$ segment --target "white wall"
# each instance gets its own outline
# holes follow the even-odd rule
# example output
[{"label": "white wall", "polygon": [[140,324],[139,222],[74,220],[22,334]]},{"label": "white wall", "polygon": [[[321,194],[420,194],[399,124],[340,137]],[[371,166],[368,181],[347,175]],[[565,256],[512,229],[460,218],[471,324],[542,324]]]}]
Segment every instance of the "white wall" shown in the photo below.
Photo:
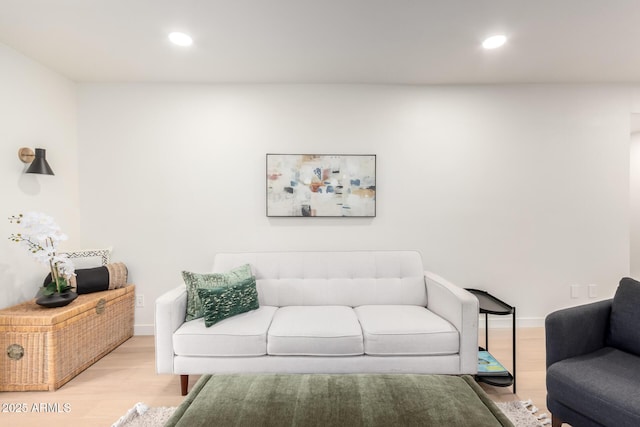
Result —
[{"label": "white wall", "polygon": [[640,89],[636,88],[631,91],[631,111],[630,126],[631,130],[630,151],[630,192],[629,196],[630,200],[630,273],[632,277],[640,280]]},{"label": "white wall", "polygon": [[[136,311],[137,332],[151,332],[154,298],[180,283],[180,270],[209,271],[215,252],[225,251],[368,249],[418,249],[427,267],[461,286],[486,289],[518,307],[519,318],[539,324],[545,315],[556,308],[588,302],[585,287],[580,299],[569,299],[569,284],[599,284],[599,298],[611,297],[620,277],[629,273],[629,89],[611,86],[472,86],[446,87],[323,85],[268,86],[115,84],[87,84],[79,86],[81,206],[83,244],[90,247],[114,246],[113,259],[125,262],[147,305]],[[266,218],[265,213],[265,153],[372,153],[378,155],[377,217],[373,219]]]},{"label": "white wall", "polygon": [[640,278],[640,132],[631,133],[630,161],[630,202],[631,207],[630,212],[631,219],[630,224],[630,268],[631,276],[637,279]]},{"label": "white wall", "polygon": [[[8,236],[19,229],[9,223],[7,219],[11,215],[34,210],[44,212],[52,216],[70,238],[68,245],[80,244],[77,151],[77,109],[75,84],[6,46],[0,43],[0,187],[1,191],[0,216],[0,309],[27,300],[35,295],[47,272],[46,268],[35,262],[24,249],[9,241]],[[47,159],[56,175],[52,176],[24,174],[26,167],[17,157],[18,149],[22,146],[47,149]]]}]

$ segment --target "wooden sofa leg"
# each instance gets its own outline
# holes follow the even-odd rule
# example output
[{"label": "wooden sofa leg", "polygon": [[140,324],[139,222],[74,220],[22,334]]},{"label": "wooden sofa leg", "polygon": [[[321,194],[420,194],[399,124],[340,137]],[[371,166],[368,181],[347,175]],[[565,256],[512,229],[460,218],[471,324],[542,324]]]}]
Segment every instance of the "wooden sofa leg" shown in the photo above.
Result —
[{"label": "wooden sofa leg", "polygon": [[563,423],[564,422],[557,417],[552,414],[551,413],[552,423],[552,427],[561,427]]},{"label": "wooden sofa leg", "polygon": [[187,394],[188,388],[189,376],[187,375],[180,375],[181,391],[182,396],[188,395]]}]

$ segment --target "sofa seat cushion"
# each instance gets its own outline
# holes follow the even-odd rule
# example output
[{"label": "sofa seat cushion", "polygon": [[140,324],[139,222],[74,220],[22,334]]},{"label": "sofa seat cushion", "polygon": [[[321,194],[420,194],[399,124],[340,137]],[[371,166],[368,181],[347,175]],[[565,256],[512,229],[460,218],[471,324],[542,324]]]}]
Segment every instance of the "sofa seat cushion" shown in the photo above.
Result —
[{"label": "sofa seat cushion", "polygon": [[361,329],[356,315],[351,307],[343,306],[288,306],[279,308],[275,314],[268,334],[267,351],[269,355],[342,356],[363,355],[363,339]]},{"label": "sofa seat cushion", "polygon": [[364,340],[364,352],[369,355],[381,356],[394,355],[438,355],[455,354],[459,352],[459,333],[452,324],[424,307],[408,305],[367,305],[356,307],[354,310],[362,327]]},{"label": "sofa seat cushion", "polygon": [[603,425],[614,426],[640,426],[640,393],[638,393],[638,384],[640,384],[640,357],[610,347],[606,347],[589,354],[563,360],[552,364],[547,370],[547,389],[553,391],[549,398]]},{"label": "sofa seat cushion", "polygon": [[175,332],[173,341],[175,354],[181,356],[261,356],[266,354],[267,349],[267,331],[278,308],[271,306],[262,306],[257,309],[225,319],[207,328],[203,318],[186,322]]}]

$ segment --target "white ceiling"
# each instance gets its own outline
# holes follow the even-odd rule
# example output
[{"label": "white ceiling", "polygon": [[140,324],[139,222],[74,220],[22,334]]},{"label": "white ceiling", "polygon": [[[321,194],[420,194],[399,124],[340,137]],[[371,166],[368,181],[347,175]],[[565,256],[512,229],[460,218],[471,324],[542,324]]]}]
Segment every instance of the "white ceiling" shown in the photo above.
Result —
[{"label": "white ceiling", "polygon": [[[0,41],[76,81],[89,82],[229,82],[290,83],[395,83],[418,84],[610,82],[640,83],[640,0],[17,0],[0,0]],[[485,36],[504,32],[510,39],[502,49],[484,51],[479,45]],[[194,46],[186,49],[171,45],[166,36],[169,31],[185,31],[194,37]]]}]

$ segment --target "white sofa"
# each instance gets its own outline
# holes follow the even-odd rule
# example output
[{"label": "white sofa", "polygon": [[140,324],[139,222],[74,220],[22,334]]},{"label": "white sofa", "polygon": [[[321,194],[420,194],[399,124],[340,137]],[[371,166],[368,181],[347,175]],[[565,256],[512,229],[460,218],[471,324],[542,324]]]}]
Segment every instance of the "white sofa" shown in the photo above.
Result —
[{"label": "white sofa", "polygon": [[478,301],[473,295],[436,275],[425,271],[420,254],[413,251],[360,251],[356,252],[302,252],[222,253],[215,256],[213,271],[220,273],[248,263],[255,274],[260,308],[226,319],[207,329],[202,318],[186,322],[186,288],[184,284],[160,296],[156,301],[155,329],[157,373],[180,374],[182,393],[186,395],[189,374],[226,373],[398,373],[475,374],[477,369],[478,330]]}]

